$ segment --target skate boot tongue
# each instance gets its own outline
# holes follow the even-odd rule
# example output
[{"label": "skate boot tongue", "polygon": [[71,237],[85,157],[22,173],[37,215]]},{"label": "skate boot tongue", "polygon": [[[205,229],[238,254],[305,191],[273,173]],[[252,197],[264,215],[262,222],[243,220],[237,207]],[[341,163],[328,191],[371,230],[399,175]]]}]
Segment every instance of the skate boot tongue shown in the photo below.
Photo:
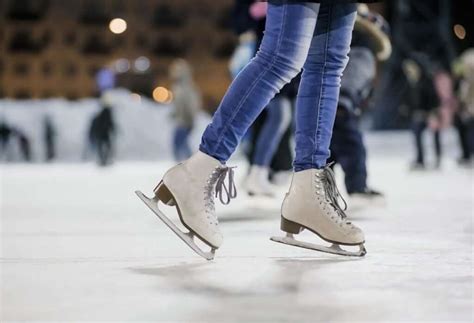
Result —
[{"label": "skate boot tongue", "polygon": [[[343,219],[347,218],[347,216],[344,211],[347,210],[347,204],[345,200],[340,193],[339,189],[337,187],[334,173],[332,169],[330,164],[324,168],[323,172],[323,176],[325,183],[325,189],[326,197],[331,205],[334,209],[341,217]],[[342,200],[344,204],[344,208],[339,204],[339,200]]]}]

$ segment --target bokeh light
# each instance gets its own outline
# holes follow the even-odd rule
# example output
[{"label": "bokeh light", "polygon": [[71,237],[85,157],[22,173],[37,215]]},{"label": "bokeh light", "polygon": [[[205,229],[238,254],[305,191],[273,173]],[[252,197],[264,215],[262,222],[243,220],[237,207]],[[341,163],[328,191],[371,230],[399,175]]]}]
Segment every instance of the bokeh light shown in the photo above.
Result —
[{"label": "bokeh light", "polygon": [[109,28],[112,33],[116,34],[120,34],[126,31],[127,27],[127,24],[125,20],[120,18],[114,18],[116,19],[112,19],[109,25]]},{"label": "bokeh light", "polygon": [[114,65],[115,71],[118,73],[124,73],[128,72],[130,68],[130,64],[129,60],[125,58],[121,58],[116,61]]},{"label": "bokeh light", "polygon": [[160,86],[158,87],[156,87],[153,92],[153,98],[156,102],[163,103],[169,103],[172,98],[172,94],[167,88]]},{"label": "bokeh light", "polygon": [[134,102],[141,103],[141,101],[142,99],[140,94],[136,93],[132,93],[131,96],[131,98]]},{"label": "bokeh light", "polygon": [[464,26],[459,24],[455,24],[453,28],[454,33],[458,39],[464,40],[466,36],[466,30]]},{"label": "bokeh light", "polygon": [[137,58],[134,63],[134,67],[137,72],[146,72],[150,67],[150,61],[147,57],[143,56]]}]

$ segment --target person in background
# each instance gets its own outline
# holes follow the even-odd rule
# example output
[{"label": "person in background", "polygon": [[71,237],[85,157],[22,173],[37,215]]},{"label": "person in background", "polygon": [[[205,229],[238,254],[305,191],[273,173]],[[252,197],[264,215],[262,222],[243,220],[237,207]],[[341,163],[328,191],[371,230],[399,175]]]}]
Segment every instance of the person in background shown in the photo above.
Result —
[{"label": "person in background", "polygon": [[43,135],[45,151],[45,158],[47,162],[51,162],[54,159],[56,155],[55,142],[56,132],[54,126],[50,117],[49,116],[45,116],[43,120]]},{"label": "person in background", "polygon": [[377,61],[382,62],[386,61],[391,55],[391,44],[389,36],[389,26],[383,17],[375,13],[370,12],[366,5],[360,4],[353,34],[349,63],[344,72],[341,82],[341,89],[330,148],[331,152],[330,161],[340,164],[345,174],[345,182],[346,190],[350,198],[349,206],[353,209],[372,203],[377,203],[383,201],[383,194],[373,189],[368,187],[367,180],[368,175],[367,168],[367,155],[362,133],[360,129],[359,120],[363,106],[367,104],[373,91],[377,65]]},{"label": "person in background", "polygon": [[474,48],[471,48],[462,53],[455,65],[455,72],[459,77],[459,85],[458,96],[460,104],[455,117],[455,125],[458,130],[462,154],[458,161],[460,165],[464,165],[468,166],[472,164],[474,152]]},{"label": "person in background", "polygon": [[172,88],[174,110],[172,116],[176,124],[176,126],[173,137],[173,150],[175,161],[181,161],[191,157],[191,151],[188,140],[193,129],[196,115],[202,109],[202,102],[201,95],[194,82],[191,66],[183,59],[177,59],[170,65],[170,77],[173,83]]},{"label": "person in background", "polygon": [[12,131],[13,136],[17,138],[21,157],[25,162],[30,162],[33,160],[33,156],[32,156],[30,139],[28,137],[24,132],[17,128],[13,128]]},{"label": "person in background", "polygon": [[0,123],[0,151],[2,159],[9,160],[11,157],[9,153],[10,147],[10,137],[11,139],[14,134],[12,129],[6,122],[2,121]]},{"label": "person in background", "polygon": [[6,161],[10,161],[14,159],[14,149],[12,140],[16,140],[19,153],[22,160],[26,162],[31,162],[33,158],[31,148],[30,140],[24,132],[17,128],[9,125],[2,121],[0,124],[0,147],[1,157],[5,156]]},{"label": "person in background", "polygon": [[113,145],[113,139],[115,132],[115,123],[113,117],[112,109],[110,103],[104,98],[102,98],[102,110],[92,118],[89,134],[90,142],[94,149],[97,155],[97,161],[100,166],[106,166],[111,164],[113,157],[114,148]]},{"label": "person in background", "polygon": [[441,146],[440,131],[439,127],[431,126],[431,124],[437,124],[440,117],[439,111],[440,99],[437,93],[434,82],[434,77],[436,69],[435,65],[428,56],[422,53],[414,53],[411,59],[406,59],[403,63],[403,70],[409,83],[409,91],[408,102],[412,112],[412,128],[415,140],[416,152],[416,157],[411,166],[411,170],[422,170],[426,168],[424,143],[422,135],[428,126],[432,130],[435,155],[435,164],[436,168],[440,167],[442,154]]}]

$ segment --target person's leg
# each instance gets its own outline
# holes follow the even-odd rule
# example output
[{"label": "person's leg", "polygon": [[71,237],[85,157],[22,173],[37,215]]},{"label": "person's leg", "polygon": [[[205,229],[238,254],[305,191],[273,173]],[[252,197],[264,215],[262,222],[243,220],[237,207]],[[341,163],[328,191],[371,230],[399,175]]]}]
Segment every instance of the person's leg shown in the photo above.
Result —
[{"label": "person's leg", "polygon": [[180,136],[181,130],[180,132],[180,127],[176,127],[173,134],[173,155],[175,160],[178,161],[180,160]]},{"label": "person's leg", "polygon": [[333,137],[331,143],[331,152],[335,153],[337,157],[337,161],[341,166],[345,174],[345,179],[346,191],[350,194],[357,192],[363,192],[367,186],[366,152],[361,132],[358,127],[358,122],[356,116],[352,115],[349,112],[345,111],[338,112],[335,123]]},{"label": "person's leg", "polygon": [[189,158],[192,154],[192,152],[189,143],[189,138],[191,134],[192,130],[191,128],[187,127],[184,128],[183,136],[182,151],[183,155],[183,159],[185,159]]},{"label": "person's leg", "polygon": [[467,122],[467,133],[469,149],[470,153],[470,157],[474,156],[474,117],[470,117]]},{"label": "person's leg", "polygon": [[246,186],[247,190],[250,195],[257,195],[274,196],[274,188],[270,183],[269,175],[270,171],[270,164],[283,135],[291,120],[291,107],[289,101],[281,95],[277,95],[269,104],[266,109],[267,114],[263,125],[258,135],[256,142],[254,156],[251,165],[249,174],[246,181]]},{"label": "person's leg", "polygon": [[99,165],[104,166],[106,165],[106,144],[104,140],[102,139],[101,138],[98,142],[97,150],[98,156]]},{"label": "person's leg", "polygon": [[[294,165],[295,170],[290,188],[284,199],[281,209],[281,222],[280,227],[287,235],[283,238],[271,238],[275,241],[331,253],[355,256],[363,256],[366,252],[364,247],[365,237],[363,231],[348,220],[345,211],[345,206],[341,205],[340,193],[337,187],[333,171],[326,165],[337,106],[342,73],[348,61],[352,32],[356,16],[356,5],[330,2],[324,2],[321,6],[316,29],[302,76],[297,100],[296,155]],[[299,234],[305,227],[326,241],[336,245],[359,245],[359,252],[348,252],[339,247],[324,247],[299,241],[293,238],[293,234]]]},{"label": "person's leg", "polygon": [[296,154],[294,166],[296,172],[312,168],[323,168],[330,154],[329,148],[336,112],[342,73],[348,61],[352,32],[356,16],[356,4],[338,4],[326,3],[321,5],[316,28],[307,59],[304,65],[296,105]]},{"label": "person's leg", "polygon": [[441,131],[439,130],[434,130],[433,132],[433,136],[435,151],[435,156],[436,160],[435,161],[436,167],[440,167],[441,165],[442,152],[441,139]]},{"label": "person's leg", "polygon": [[225,163],[234,151],[243,135],[251,124],[280,89],[294,77],[295,77],[302,67],[306,59],[313,35],[319,10],[319,4],[307,3],[296,3],[285,1],[272,1],[269,5],[268,9],[265,34],[260,48],[256,56],[239,74],[234,80],[213,117],[211,124],[205,129],[200,147],[200,151]]},{"label": "person's leg", "polygon": [[454,117],[454,125],[458,132],[460,148],[461,148],[461,154],[460,161],[466,161],[470,159],[470,155],[468,137],[468,128],[467,124],[463,119],[460,113],[456,113]]},{"label": "person's leg", "polygon": [[[293,166],[292,166],[294,154],[292,147],[292,141],[294,129],[292,119],[290,125],[285,132],[282,137],[276,151],[271,163],[271,168],[273,173],[280,172],[285,172],[293,170]],[[291,117],[293,120],[293,111],[291,111]]]},{"label": "person's leg", "polygon": [[110,138],[107,138],[104,142],[104,148],[103,146],[104,152],[104,164],[106,165],[111,164],[112,160],[112,142]]},{"label": "person's leg", "polygon": [[[265,34],[259,51],[254,59],[235,78],[215,114],[211,123],[204,132],[199,150],[188,159],[168,170],[154,190],[156,200],[169,205],[176,205],[179,211],[181,221],[191,234],[182,232],[160,213],[156,213],[169,227],[197,252],[207,259],[212,259],[214,250],[220,247],[223,237],[218,225],[214,200],[216,195],[222,203],[227,204],[236,196],[233,169],[224,165],[234,151],[248,128],[262,110],[285,84],[295,77],[302,67],[306,59],[314,31],[320,5],[312,3],[298,3],[280,0],[271,2],[268,8]],[[211,247],[211,253],[203,253],[189,236],[194,234]],[[151,201],[139,194],[145,202]]]},{"label": "person's leg", "polygon": [[416,152],[416,158],[415,163],[420,165],[424,165],[424,154],[423,135],[422,137],[425,127],[426,129],[426,122],[422,121],[415,121],[413,125],[413,130],[415,138]]},{"label": "person's leg", "polygon": [[190,153],[189,154],[189,149],[187,141],[187,138],[189,133],[189,129],[183,126],[178,126],[175,130],[173,141],[173,151],[175,159],[175,160],[180,161],[189,157]]},{"label": "person's leg", "polygon": [[260,166],[269,167],[271,161],[280,142],[282,136],[286,130],[291,120],[291,107],[289,101],[285,98],[277,96],[270,103],[267,108],[267,117],[257,139],[255,152],[252,164]]}]

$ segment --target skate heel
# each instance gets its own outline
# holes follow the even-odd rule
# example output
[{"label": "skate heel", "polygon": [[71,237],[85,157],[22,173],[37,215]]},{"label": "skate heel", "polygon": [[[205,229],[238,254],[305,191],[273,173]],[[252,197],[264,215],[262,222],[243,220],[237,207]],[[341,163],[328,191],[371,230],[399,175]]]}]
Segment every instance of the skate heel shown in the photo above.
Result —
[{"label": "skate heel", "polygon": [[163,182],[164,181],[161,181],[154,190],[155,196],[155,198],[167,205],[172,206],[176,205],[174,198],[172,194]]},{"label": "skate heel", "polygon": [[280,227],[282,231],[293,234],[297,234],[301,232],[304,228],[300,225],[299,224],[292,221],[285,219],[282,215],[281,218],[281,223]]}]

